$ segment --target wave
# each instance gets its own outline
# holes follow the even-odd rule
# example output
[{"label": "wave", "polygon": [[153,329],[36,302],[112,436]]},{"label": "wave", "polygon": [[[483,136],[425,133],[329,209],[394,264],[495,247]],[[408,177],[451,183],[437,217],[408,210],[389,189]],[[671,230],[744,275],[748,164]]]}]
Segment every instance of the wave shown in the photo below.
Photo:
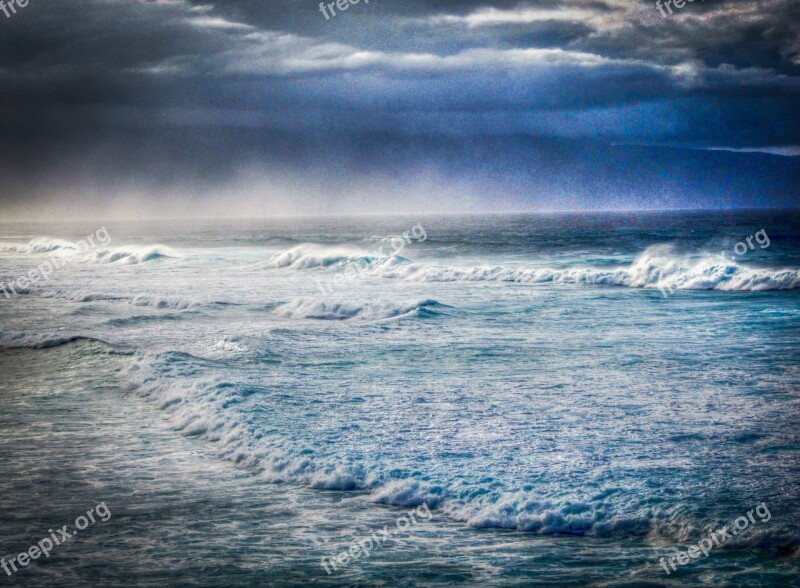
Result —
[{"label": "wave", "polygon": [[138,264],[168,259],[181,258],[180,254],[169,248],[161,245],[155,245],[151,246],[126,246],[107,249],[98,249],[88,256],[87,260],[94,263],[109,264],[115,263],[124,264]]},{"label": "wave", "polygon": [[434,300],[423,300],[409,304],[397,304],[388,302],[366,303],[358,303],[336,302],[325,300],[297,299],[274,308],[273,313],[284,318],[297,319],[342,320],[357,318],[363,320],[377,320],[400,317],[416,313],[423,318],[437,314],[441,309],[450,308]]},{"label": "wave", "polygon": [[648,289],[687,290],[761,291],[795,289],[800,287],[800,270],[756,268],[747,266],[709,254],[694,258],[676,255],[672,246],[659,245],[648,248],[629,266],[614,269],[574,268],[555,269],[549,268],[513,268],[502,266],[483,266],[465,267],[437,266],[400,262],[392,260],[370,271],[379,277],[425,282],[497,281],[530,284],[560,284],[613,285]]},{"label": "wave", "polygon": [[145,307],[150,307],[162,309],[184,310],[196,306],[196,303],[190,301],[182,298],[174,297],[165,298],[142,295],[129,299],[129,303],[134,306]]},{"label": "wave", "polygon": [[0,246],[0,251],[16,253],[35,253],[35,254],[56,252],[58,251],[73,252],[78,250],[78,245],[69,241],[45,237],[33,238],[28,244],[8,244]]},{"label": "wave", "polygon": [[0,252],[31,254],[58,253],[70,256],[83,253],[87,253],[82,260],[97,263],[111,263],[138,264],[168,258],[181,258],[180,254],[163,245],[136,246],[123,246],[111,248],[98,248],[87,252],[85,243],[75,243],[65,240],[46,237],[32,239],[28,244],[10,244],[0,245]]},{"label": "wave", "polygon": [[356,247],[304,244],[275,255],[260,267],[300,270],[315,268],[326,268],[333,271],[349,271],[356,265],[360,275],[420,282],[507,282],[525,284],[609,285],[648,289],[746,291],[787,290],[800,288],[800,269],[759,268],[743,265],[733,260],[709,253],[692,256],[677,254],[672,245],[657,245],[647,248],[630,265],[613,268],[581,267],[555,268],[542,267],[478,266],[453,266],[417,263],[398,255],[389,256],[371,255]]},{"label": "wave", "polygon": [[61,336],[49,334],[23,333],[4,333],[0,332],[0,350],[29,349],[39,350],[57,347],[77,342],[92,342],[110,346],[110,344],[100,339],[79,335]]},{"label": "wave", "polygon": [[[160,309],[182,310],[196,307],[199,303],[177,297],[161,297],[146,295],[139,295],[132,297],[106,293],[96,292],[79,291],[61,288],[40,288],[35,291],[44,298],[55,298],[71,302],[80,303],[103,302],[126,302],[132,306],[143,307],[150,307]],[[31,293],[30,288],[24,293]],[[212,303],[213,305],[225,303]]]},{"label": "wave", "polygon": [[[247,415],[231,410],[237,399],[255,393],[254,389],[213,378],[199,379],[201,365],[209,362],[183,353],[170,352],[157,356],[140,355],[122,374],[128,381],[128,388],[168,413],[172,427],[183,435],[202,438],[214,443],[221,458],[253,471],[266,481],[273,483],[294,483],[321,490],[364,492],[373,503],[412,508],[424,503],[455,521],[474,528],[515,530],[540,535],[550,535],[647,537],[683,543],[694,542],[730,522],[723,519],[697,518],[683,508],[662,508],[625,502],[626,493],[610,489],[587,496],[584,500],[547,499],[527,490],[502,492],[473,486],[458,490],[420,478],[396,478],[384,471],[378,462],[349,462],[326,456],[274,434],[264,435]],[[756,526],[735,538],[725,548],[754,548],[789,547],[795,550],[800,543],[797,533],[785,528],[765,530]],[[181,379],[173,377],[188,374],[193,378]]]},{"label": "wave", "polygon": [[169,313],[171,314],[159,314],[137,315],[125,317],[120,317],[108,320],[102,323],[103,325],[113,327],[127,327],[136,326],[149,323],[156,323],[164,321],[173,321],[185,318],[182,314]]},{"label": "wave", "polygon": [[329,246],[305,243],[292,248],[284,252],[275,255],[260,267],[279,269],[277,268],[303,269],[316,268],[320,267],[325,268],[333,266],[343,267],[352,264],[369,265],[379,260],[387,258],[376,254],[366,252],[356,247],[347,245]]},{"label": "wave", "polygon": [[[252,471],[269,483],[293,483],[316,489],[365,493],[371,502],[398,507],[415,507],[424,503],[453,520],[474,528],[507,529],[542,535],[647,537],[657,541],[694,542],[732,522],[720,516],[703,515],[684,505],[670,508],[654,505],[618,488],[600,488],[566,497],[550,498],[538,495],[532,490],[503,490],[480,482],[450,486],[433,482],[424,471],[411,475],[394,473],[378,460],[342,459],[273,432],[265,434],[246,408],[236,408],[239,402],[255,393],[268,393],[265,389],[230,382],[206,369],[215,366],[213,361],[178,352],[155,354],[139,353],[129,365],[120,372],[127,390],[165,411],[174,430],[185,436],[202,438],[214,444],[220,458]],[[762,549],[776,547],[798,549],[800,538],[796,531],[783,527],[767,529],[755,525],[727,544],[726,548],[752,547]]]},{"label": "wave", "polygon": [[786,290],[800,288],[800,270],[763,268],[745,266],[717,255],[707,254],[700,256],[682,256],[675,254],[673,246],[660,245],[649,248],[639,256],[627,271],[628,279],[624,285],[635,287],[647,288],[694,290],[751,291]]},{"label": "wave", "polygon": [[44,288],[40,287],[35,289],[36,293],[45,298],[52,298],[64,300],[70,302],[83,303],[128,300],[128,297],[96,292],[79,291],[61,288]]}]

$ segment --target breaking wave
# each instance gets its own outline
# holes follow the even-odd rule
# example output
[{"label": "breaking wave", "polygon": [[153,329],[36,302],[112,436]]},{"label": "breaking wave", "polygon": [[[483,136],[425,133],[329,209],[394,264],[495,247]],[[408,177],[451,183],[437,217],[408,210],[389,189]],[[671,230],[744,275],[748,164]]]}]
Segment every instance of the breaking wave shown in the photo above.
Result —
[{"label": "breaking wave", "polygon": [[[453,520],[474,528],[508,529],[543,535],[648,537],[684,543],[695,541],[730,522],[718,516],[707,516],[681,505],[672,508],[643,501],[618,488],[609,487],[581,491],[558,497],[541,496],[528,489],[499,489],[488,480],[465,485],[454,480],[453,485],[437,484],[425,470],[408,475],[394,472],[378,459],[355,460],[336,458],[321,447],[307,446],[276,433],[264,434],[244,409],[236,410],[239,399],[264,391],[209,375],[201,376],[202,366],[210,362],[186,353],[168,352],[157,354],[139,354],[121,373],[126,389],[164,410],[173,429],[185,436],[199,437],[215,444],[219,457],[252,471],[269,483],[292,483],[323,490],[364,492],[373,503],[413,508],[424,503]],[[784,527],[767,529],[756,526],[734,538],[726,548],[757,548],[786,547],[796,551],[800,541],[796,532]]]},{"label": "breaking wave", "polygon": [[491,281],[536,284],[566,284],[611,285],[651,289],[660,288],[674,290],[714,290],[739,291],[786,290],[800,288],[800,270],[757,268],[742,265],[730,260],[708,255],[697,258],[676,255],[672,247],[663,245],[647,248],[630,266],[613,269],[579,268],[553,269],[549,268],[513,268],[501,266],[460,267],[438,266],[390,261],[371,271],[380,277],[425,282]]},{"label": "breaking wave", "polygon": [[172,297],[166,298],[142,295],[133,298],[129,301],[131,305],[142,307],[150,307],[162,309],[184,310],[196,306],[196,303],[190,301],[179,297]]},{"label": "breaking wave", "polygon": [[69,241],[44,237],[32,239],[28,244],[10,244],[0,245],[0,251],[16,253],[31,253],[35,254],[56,252],[61,251],[73,252],[78,250],[78,245]]},{"label": "breaking wave", "polygon": [[86,260],[96,263],[107,264],[115,263],[122,264],[137,264],[167,259],[181,258],[181,255],[168,247],[160,245],[154,245],[152,246],[144,246],[138,247],[134,246],[120,247],[108,249],[99,249],[93,252]]},{"label": "breaking wave", "polygon": [[180,258],[181,255],[168,247],[161,245],[137,246],[103,247],[91,250],[87,250],[85,242],[79,244],[65,240],[46,237],[32,239],[28,244],[8,244],[0,245],[0,251],[9,253],[38,254],[53,253],[68,256],[77,256],[82,255],[81,260],[97,263],[111,263],[138,264],[166,258]]},{"label": "breaking wave", "polygon": [[71,343],[84,341],[89,342],[96,342],[106,345],[110,345],[103,340],[85,336],[74,335],[68,336],[61,336],[49,334],[29,333],[4,333],[0,332],[0,350],[29,349],[33,349],[37,350],[63,346]]},{"label": "breaking wave", "polygon": [[319,245],[304,244],[276,255],[260,267],[301,270],[313,268],[327,268],[333,270],[346,270],[355,265],[359,265],[360,274],[383,278],[422,282],[506,282],[526,284],[573,284],[622,286],[649,289],[749,291],[800,289],[800,270],[750,267],[714,254],[690,256],[677,254],[671,245],[650,246],[629,265],[614,268],[578,267],[565,268],[492,266],[453,266],[416,263],[398,255],[388,257],[371,256],[354,247],[330,247]]},{"label": "breaking wave", "polygon": [[360,303],[335,302],[324,300],[297,299],[279,306],[272,313],[285,318],[296,319],[345,320],[357,318],[363,320],[378,320],[399,317],[418,313],[422,316],[428,316],[448,307],[434,300],[423,300],[410,304],[397,304],[388,302]]},{"label": "breaking wave", "polygon": [[320,267],[325,268],[335,266],[341,267],[354,263],[368,265],[385,258],[378,255],[366,252],[356,247],[343,245],[339,246],[329,246],[314,244],[302,244],[275,255],[260,267],[273,268],[307,269]]}]

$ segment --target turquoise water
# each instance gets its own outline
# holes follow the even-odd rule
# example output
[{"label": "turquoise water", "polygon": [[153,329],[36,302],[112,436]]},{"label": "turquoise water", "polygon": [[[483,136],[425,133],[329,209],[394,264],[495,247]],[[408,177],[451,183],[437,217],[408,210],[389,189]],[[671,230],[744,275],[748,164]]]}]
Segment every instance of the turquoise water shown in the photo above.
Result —
[{"label": "turquoise water", "polygon": [[[71,542],[2,581],[21,586],[64,579],[95,585],[661,585],[782,586],[795,584],[798,571],[798,351],[800,347],[800,214],[743,211],[734,213],[692,213],[296,219],[253,222],[41,225],[0,225],[0,281],[10,284],[55,255],[61,260],[48,279],[0,297],[0,490],[1,552],[8,559],[103,500],[114,516],[81,532]],[[667,575],[659,563],[762,505],[771,513],[712,551]],[[386,525],[395,531],[381,546],[328,574],[322,564]],[[109,240],[88,252],[74,244],[102,227]],[[424,505],[432,515],[399,530],[395,521]]]}]

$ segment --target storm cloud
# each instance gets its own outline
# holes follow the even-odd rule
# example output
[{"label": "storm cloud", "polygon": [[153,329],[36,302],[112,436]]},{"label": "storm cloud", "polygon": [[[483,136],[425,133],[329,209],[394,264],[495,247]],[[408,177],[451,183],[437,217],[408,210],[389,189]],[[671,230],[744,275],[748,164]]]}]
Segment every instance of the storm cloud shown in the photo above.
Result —
[{"label": "storm cloud", "polygon": [[782,206],[796,205],[800,136],[800,4],[789,0],[693,2],[663,18],[654,1],[435,2],[374,0],[353,5],[327,21],[313,0],[198,2],[182,0],[35,0],[8,19],[0,12],[0,209],[8,216],[225,213],[234,208],[244,214],[433,210],[560,209]]}]

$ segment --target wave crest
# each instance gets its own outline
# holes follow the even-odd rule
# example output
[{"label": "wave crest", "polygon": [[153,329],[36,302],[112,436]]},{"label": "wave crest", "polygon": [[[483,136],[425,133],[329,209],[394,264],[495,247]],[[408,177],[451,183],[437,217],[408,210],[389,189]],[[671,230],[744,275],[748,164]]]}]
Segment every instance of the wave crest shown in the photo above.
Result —
[{"label": "wave crest", "polygon": [[352,262],[364,264],[369,264],[376,260],[377,258],[355,247],[349,246],[328,246],[313,244],[301,244],[286,251],[275,255],[266,263],[266,267],[275,268],[306,269],[320,267],[329,267],[337,265],[342,265]]},{"label": "wave crest", "polygon": [[325,300],[297,299],[279,306],[273,312],[277,315],[285,318],[294,319],[345,320],[357,318],[363,320],[378,320],[398,317],[418,313],[422,316],[429,316],[448,306],[431,299],[423,300],[409,304],[398,304],[389,302],[361,303],[336,302]]},{"label": "wave crest", "polygon": [[[541,535],[649,537],[654,540],[667,539],[676,543],[692,543],[730,522],[677,505],[671,508],[641,501],[615,488],[574,492],[567,496],[538,496],[531,490],[500,490],[484,485],[436,485],[425,472],[397,477],[387,471],[380,460],[347,460],[279,435],[265,435],[246,413],[233,410],[238,398],[254,393],[253,387],[224,380],[203,369],[211,362],[184,353],[168,352],[156,354],[140,354],[121,374],[129,383],[128,389],[165,410],[173,428],[186,436],[200,437],[214,443],[220,457],[255,472],[266,481],[274,483],[294,483],[325,490],[367,492],[372,503],[412,507],[425,503],[453,520],[475,528],[511,529]],[[786,526],[772,529],[755,526],[725,547],[770,548],[776,546],[793,549],[800,545],[798,534]]]},{"label": "wave crest", "polygon": [[46,237],[33,238],[28,244],[8,244],[0,246],[0,251],[15,253],[33,254],[50,253],[60,251],[71,253],[78,250],[78,244],[65,240]]},{"label": "wave crest", "polygon": [[126,246],[107,249],[100,249],[95,251],[88,257],[88,261],[96,263],[107,264],[117,263],[122,264],[138,264],[166,259],[180,258],[181,255],[168,247],[161,245],[153,245],[151,246]]},{"label": "wave crest", "polygon": [[651,289],[692,290],[754,291],[795,289],[800,287],[800,270],[760,268],[748,267],[720,257],[707,254],[697,258],[676,255],[672,246],[659,245],[648,248],[629,266],[614,269],[576,268],[555,269],[549,268],[513,268],[502,266],[481,266],[467,267],[435,266],[416,263],[403,263],[390,261],[372,271],[380,277],[425,282],[447,282],[490,281],[532,284],[562,284],[611,285]]},{"label": "wave crest", "polygon": [[53,348],[77,342],[93,342],[105,345],[110,345],[103,340],[91,337],[76,335],[66,336],[31,333],[4,333],[0,332],[0,350],[30,349],[37,350]]}]

